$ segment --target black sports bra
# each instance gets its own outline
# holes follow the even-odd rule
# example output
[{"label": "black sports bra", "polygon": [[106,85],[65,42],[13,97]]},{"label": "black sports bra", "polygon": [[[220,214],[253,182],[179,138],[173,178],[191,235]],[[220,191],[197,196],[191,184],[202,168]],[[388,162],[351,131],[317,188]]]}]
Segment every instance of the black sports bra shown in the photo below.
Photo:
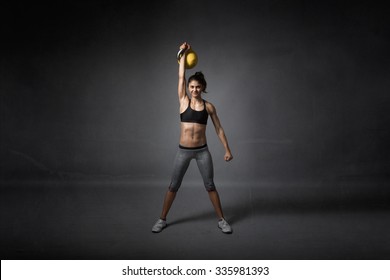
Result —
[{"label": "black sports bra", "polygon": [[203,101],[204,105],[204,109],[201,111],[197,111],[192,109],[190,105],[191,101],[191,99],[189,99],[189,103],[187,109],[182,113],[180,115],[181,122],[186,122],[202,124],[207,125],[208,115],[208,113],[206,109],[206,104],[204,99]]}]

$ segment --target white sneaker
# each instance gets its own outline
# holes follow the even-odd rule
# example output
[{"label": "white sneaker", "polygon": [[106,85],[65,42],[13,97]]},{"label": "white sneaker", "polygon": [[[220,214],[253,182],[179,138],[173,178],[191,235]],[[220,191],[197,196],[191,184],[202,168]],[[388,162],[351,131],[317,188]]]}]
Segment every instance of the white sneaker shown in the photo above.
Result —
[{"label": "white sneaker", "polygon": [[218,227],[222,230],[223,233],[232,233],[232,229],[231,227],[225,219],[221,219],[218,223]]},{"label": "white sneaker", "polygon": [[167,225],[167,222],[165,220],[159,219],[158,220],[152,228],[152,232],[157,233],[161,232]]}]

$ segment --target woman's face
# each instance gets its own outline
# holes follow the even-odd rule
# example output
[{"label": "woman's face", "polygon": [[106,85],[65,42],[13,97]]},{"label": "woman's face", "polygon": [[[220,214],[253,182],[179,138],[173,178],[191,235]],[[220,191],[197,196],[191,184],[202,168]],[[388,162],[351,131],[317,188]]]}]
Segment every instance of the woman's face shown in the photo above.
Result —
[{"label": "woman's face", "polygon": [[198,81],[194,80],[192,80],[188,85],[189,90],[190,94],[194,97],[197,97],[201,95],[203,88],[203,87]]}]

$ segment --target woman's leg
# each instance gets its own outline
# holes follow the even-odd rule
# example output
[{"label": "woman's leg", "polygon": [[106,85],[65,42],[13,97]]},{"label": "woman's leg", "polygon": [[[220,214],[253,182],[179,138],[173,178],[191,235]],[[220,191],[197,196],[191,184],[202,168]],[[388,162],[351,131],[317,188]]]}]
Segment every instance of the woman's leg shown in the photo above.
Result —
[{"label": "woman's leg", "polygon": [[166,193],[164,200],[162,212],[160,217],[161,219],[166,220],[166,217],[171,207],[176,195],[176,192],[173,192],[169,190]]},{"label": "woman's leg", "polygon": [[211,200],[212,204],[214,207],[216,213],[219,219],[223,219],[224,218],[221,204],[218,192],[215,190],[208,192],[210,200]]},{"label": "woman's leg", "polygon": [[189,165],[192,158],[192,154],[182,149],[179,149],[176,155],[174,162],[173,171],[170,185],[168,190],[165,195],[162,212],[160,218],[165,220],[168,213],[176,196],[178,190],[181,185],[183,178],[187,170]]},{"label": "woman's leg", "polygon": [[197,162],[198,166],[203,178],[205,187],[208,192],[211,201],[214,207],[216,213],[219,219],[218,223],[218,227],[220,228],[222,232],[228,234],[232,233],[232,228],[225,219],[223,214],[220,200],[219,195],[215,187],[213,179],[213,167],[212,158],[207,148],[206,149],[198,153],[197,158]]}]

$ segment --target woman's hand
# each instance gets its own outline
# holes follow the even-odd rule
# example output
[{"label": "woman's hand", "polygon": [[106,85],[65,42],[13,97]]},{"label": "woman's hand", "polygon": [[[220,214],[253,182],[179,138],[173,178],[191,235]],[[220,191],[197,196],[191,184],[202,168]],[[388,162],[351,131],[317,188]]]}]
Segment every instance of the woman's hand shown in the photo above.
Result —
[{"label": "woman's hand", "polygon": [[233,158],[232,154],[228,151],[225,153],[224,159],[227,163],[228,162],[232,160]]},{"label": "woman's hand", "polygon": [[177,54],[177,58],[179,62],[183,59],[184,59],[184,56],[188,51],[191,47],[190,46],[190,45],[185,42],[178,48],[180,48],[179,52]]},{"label": "woman's hand", "polygon": [[180,47],[181,50],[185,49],[183,50],[189,50],[191,48],[189,44],[186,42],[184,42]]}]

